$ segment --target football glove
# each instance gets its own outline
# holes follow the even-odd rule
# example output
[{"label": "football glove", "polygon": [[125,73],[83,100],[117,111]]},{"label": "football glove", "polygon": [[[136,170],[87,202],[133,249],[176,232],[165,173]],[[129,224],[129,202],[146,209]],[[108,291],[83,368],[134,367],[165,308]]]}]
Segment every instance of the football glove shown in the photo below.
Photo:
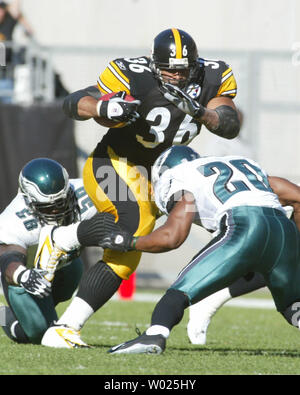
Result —
[{"label": "football glove", "polygon": [[122,91],[117,93],[114,97],[107,101],[103,101],[99,100],[97,106],[98,117],[104,117],[114,121],[124,122],[131,123],[136,121],[140,117],[136,110],[139,105],[141,104],[140,100],[135,100],[130,102],[125,100],[126,92]]},{"label": "football glove", "polygon": [[81,222],[78,228],[77,236],[79,241],[82,246],[99,246],[103,248],[108,248],[121,251],[127,251],[132,249],[131,244],[133,237],[127,232],[121,229],[119,225],[115,223],[115,218],[112,214],[104,212],[98,213],[90,219]]},{"label": "football glove", "polygon": [[176,86],[166,83],[162,86],[163,90],[163,94],[166,99],[171,102],[180,109],[180,110],[196,119],[200,119],[205,113],[205,108],[199,103],[193,99],[186,93]]},{"label": "football glove", "polygon": [[125,252],[128,251],[135,250],[134,246],[137,239],[137,237],[134,237],[129,233],[120,229],[120,231],[115,231],[107,232],[106,234],[99,244],[103,248],[108,248],[114,250]]},{"label": "football glove", "polygon": [[17,279],[17,283],[22,287],[29,293],[40,298],[48,296],[51,292],[51,283],[44,277],[47,273],[47,271],[39,269],[34,268],[32,269],[25,269],[19,273]]}]

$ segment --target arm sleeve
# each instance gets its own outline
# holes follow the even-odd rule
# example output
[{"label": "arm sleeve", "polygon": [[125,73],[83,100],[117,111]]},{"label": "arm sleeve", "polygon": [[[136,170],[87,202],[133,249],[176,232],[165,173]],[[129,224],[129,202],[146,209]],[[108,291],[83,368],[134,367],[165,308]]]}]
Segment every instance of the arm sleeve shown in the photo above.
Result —
[{"label": "arm sleeve", "polygon": [[89,96],[96,98],[94,99],[98,99],[101,97],[101,93],[99,91],[96,86],[90,86],[90,87],[80,90],[77,91],[70,94],[64,99],[63,106],[63,110],[66,115],[71,118],[77,120],[85,120],[86,118],[79,116],[77,106],[80,99],[84,97]]}]

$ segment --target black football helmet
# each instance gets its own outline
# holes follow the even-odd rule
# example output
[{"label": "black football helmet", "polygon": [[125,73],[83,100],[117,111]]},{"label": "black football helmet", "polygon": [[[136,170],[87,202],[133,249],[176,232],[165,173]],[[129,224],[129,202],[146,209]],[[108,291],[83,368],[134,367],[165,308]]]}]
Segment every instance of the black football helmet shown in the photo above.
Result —
[{"label": "black football helmet", "polygon": [[151,57],[150,66],[152,71],[162,84],[164,83],[161,76],[161,70],[163,69],[167,70],[182,69],[190,70],[187,79],[183,82],[183,86],[178,85],[181,89],[185,88],[196,79],[201,77],[202,67],[201,63],[198,60],[198,53],[196,43],[190,35],[182,30],[174,28],[171,28],[163,31],[156,36],[153,43]]},{"label": "black football helmet", "polygon": [[26,204],[34,216],[38,218],[41,224],[46,224],[67,225],[77,221],[80,215],[77,200],[73,188],[70,184],[68,174],[64,167],[57,162],[47,158],[40,158],[29,161],[22,169],[19,176],[19,191],[23,194]]}]

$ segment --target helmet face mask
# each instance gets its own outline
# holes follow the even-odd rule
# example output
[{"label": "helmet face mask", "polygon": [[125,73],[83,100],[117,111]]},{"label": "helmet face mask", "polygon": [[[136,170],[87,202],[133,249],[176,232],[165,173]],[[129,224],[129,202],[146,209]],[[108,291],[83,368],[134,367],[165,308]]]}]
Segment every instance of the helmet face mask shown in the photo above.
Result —
[{"label": "helmet face mask", "polygon": [[[183,88],[187,87],[199,68],[197,47],[192,37],[187,33],[178,29],[166,29],[155,37],[152,48],[151,59],[150,65],[153,73],[163,85],[166,82],[179,86],[179,88]],[[169,79],[163,75],[162,71],[166,70],[174,73],[178,72],[179,76],[181,73],[181,78],[175,79]],[[187,71],[189,73],[183,73],[183,71]]]},{"label": "helmet face mask", "polygon": [[19,188],[24,197],[25,202],[32,214],[38,218],[42,225],[44,224],[67,225],[79,219],[79,208],[77,204],[77,200],[73,189],[69,182],[69,177],[67,172],[58,162],[45,158],[39,158],[31,161],[26,164],[21,171],[19,177]]}]

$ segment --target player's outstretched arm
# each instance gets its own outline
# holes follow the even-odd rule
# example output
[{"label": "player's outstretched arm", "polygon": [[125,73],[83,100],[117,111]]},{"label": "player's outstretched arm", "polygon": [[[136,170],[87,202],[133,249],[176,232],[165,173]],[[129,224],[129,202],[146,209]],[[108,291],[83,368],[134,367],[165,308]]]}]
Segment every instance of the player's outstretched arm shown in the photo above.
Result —
[{"label": "player's outstretched arm", "polygon": [[112,214],[106,213],[98,213],[90,219],[82,221],[79,223],[55,228],[52,234],[54,244],[59,248],[65,251],[72,249],[74,245],[83,247],[96,246],[122,251],[138,250],[153,253],[164,252],[178,248],[184,242],[188,235],[195,215],[194,196],[189,193],[185,193],[182,199],[176,203],[169,216],[165,224],[147,236],[135,237],[124,229],[122,229],[115,222],[115,218]]},{"label": "player's outstretched arm", "polygon": [[194,218],[196,210],[195,208],[193,195],[186,192],[182,199],[176,203],[174,207],[171,211],[165,224],[160,227],[148,235],[137,238],[135,246],[137,250],[153,253],[165,252],[176,249],[185,241],[189,234]]},{"label": "player's outstretched arm", "polygon": [[110,99],[106,101],[99,100],[102,95],[96,86],[92,86],[75,92],[66,97],[63,104],[63,109],[66,115],[75,120],[86,120],[92,118],[108,119],[113,121],[128,122],[135,121],[140,115],[136,112],[137,108],[140,104],[140,100],[128,101],[125,99],[126,93],[125,91],[118,92]]}]

